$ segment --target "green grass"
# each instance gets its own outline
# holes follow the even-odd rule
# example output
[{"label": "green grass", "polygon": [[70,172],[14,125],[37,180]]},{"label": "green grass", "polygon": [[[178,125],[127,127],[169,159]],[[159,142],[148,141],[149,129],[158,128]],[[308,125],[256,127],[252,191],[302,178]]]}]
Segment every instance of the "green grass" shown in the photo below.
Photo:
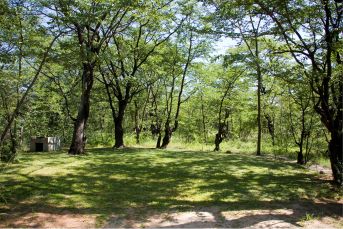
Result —
[{"label": "green grass", "polygon": [[108,148],[86,150],[88,156],[66,156],[66,150],[54,152],[30,152],[21,154],[21,163],[8,165],[0,177],[0,192],[7,202],[0,198],[0,211],[6,213],[9,208],[38,209],[45,208],[52,212],[59,213],[66,209],[75,213],[97,214],[99,224],[113,213],[120,214],[125,214],[125,210],[130,207],[164,211],[171,209],[190,209],[196,207],[223,205],[236,210],[241,206],[257,209],[269,203],[284,202],[295,200],[310,200],[321,196],[332,198],[342,194],[323,192],[314,180],[314,174],[295,164],[277,161],[272,158],[244,155],[228,154],[221,152],[195,151],[170,149],[165,150],[142,148],[127,148],[119,150]]},{"label": "green grass", "polygon": [[[287,148],[285,148],[285,143],[279,145],[276,139],[274,147],[270,135],[263,133],[262,136],[261,155],[265,155],[267,154],[286,157],[292,160],[296,161],[297,157],[296,151],[299,151],[299,147],[295,144],[293,140],[287,142]],[[214,142],[215,134],[210,135],[209,134],[206,145],[202,137],[197,136],[196,135],[192,141],[187,140],[187,138],[183,137],[179,134],[175,133],[172,138],[168,148],[202,151],[212,151],[215,147]],[[253,135],[248,135],[244,140],[237,138],[225,140],[219,145],[222,152],[230,151],[236,153],[255,155],[257,148],[257,136]],[[146,147],[155,148],[156,146],[157,139],[153,139],[150,134],[148,135],[142,133],[140,139],[140,144],[136,143],[135,133],[131,133],[124,136],[124,142],[127,147]],[[309,162],[311,165],[313,162],[331,168],[329,157],[322,155],[327,149],[327,145],[325,142],[318,145],[318,144],[313,147],[310,153]],[[103,141],[100,136],[96,137],[94,136],[89,139],[87,146],[98,147],[112,147],[115,143],[113,136],[105,136]],[[70,146],[68,142],[67,146]]]}]

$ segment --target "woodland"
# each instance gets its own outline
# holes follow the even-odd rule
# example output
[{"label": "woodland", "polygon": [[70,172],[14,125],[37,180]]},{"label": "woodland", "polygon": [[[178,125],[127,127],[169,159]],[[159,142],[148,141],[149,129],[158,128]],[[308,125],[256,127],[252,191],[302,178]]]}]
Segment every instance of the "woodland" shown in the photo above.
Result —
[{"label": "woodland", "polygon": [[[341,0],[228,0],[221,1],[157,0],[146,1],[133,0],[0,0],[0,142],[1,160],[7,163],[20,160],[20,154],[28,148],[31,136],[61,136],[69,155],[85,155],[85,147],[113,147],[119,149],[129,146],[164,148],[174,147],[231,152],[248,152],[258,155],[269,154],[282,155],[296,159],[299,165],[323,161],[331,168],[333,180],[339,184],[343,184],[342,167],[343,66],[342,62],[343,48],[343,5]],[[229,38],[236,43],[226,48],[225,54],[216,54],[216,43],[222,38]]]}]

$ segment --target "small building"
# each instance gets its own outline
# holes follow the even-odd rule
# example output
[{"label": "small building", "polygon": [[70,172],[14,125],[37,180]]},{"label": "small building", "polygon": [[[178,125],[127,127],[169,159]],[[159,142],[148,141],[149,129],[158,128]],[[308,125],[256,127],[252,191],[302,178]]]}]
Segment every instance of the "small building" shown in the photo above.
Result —
[{"label": "small building", "polygon": [[44,151],[44,152],[51,151],[61,150],[62,144],[62,142],[61,137],[47,137],[43,136],[45,137],[31,137],[30,146],[30,150],[31,152]]}]

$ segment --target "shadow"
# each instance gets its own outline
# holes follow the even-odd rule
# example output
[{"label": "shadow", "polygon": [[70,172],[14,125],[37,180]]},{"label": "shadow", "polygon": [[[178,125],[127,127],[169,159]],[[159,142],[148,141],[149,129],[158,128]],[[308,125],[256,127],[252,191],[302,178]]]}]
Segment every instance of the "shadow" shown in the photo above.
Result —
[{"label": "shadow", "polygon": [[[228,211],[254,210],[259,209],[271,211],[287,206],[293,210],[294,217],[281,219],[290,224],[295,225],[296,220],[307,215],[305,209],[309,209],[313,214],[318,208],[325,215],[342,215],[342,205],[334,203],[319,203],[312,201],[316,196],[315,190],[318,185],[315,181],[314,175],[306,172],[299,165],[254,156],[229,154],[214,152],[175,150],[167,150],[140,148],[127,148],[123,149],[104,148],[100,149],[87,149],[87,156],[66,156],[66,150],[55,152],[42,152],[23,155],[22,163],[9,165],[1,176],[1,183],[0,192],[7,201],[1,200],[0,212],[9,214],[0,216],[0,222],[9,222],[8,226],[18,226],[11,219],[13,215],[17,218],[24,217],[35,212],[61,215],[66,214],[73,214],[96,215],[98,224],[114,215],[125,217],[140,216],[144,218],[149,217],[151,211],[168,211],[175,210],[184,211],[215,206],[221,207],[218,211],[208,210],[214,217],[215,227],[222,225],[233,227],[240,227],[241,222],[251,221],[250,227],[263,221],[265,215],[248,215],[235,219],[226,218],[222,213]],[[279,220],[281,215],[269,213],[270,220]],[[191,227],[193,223],[184,223],[177,226],[184,227]],[[300,204],[299,210],[294,209],[293,205]],[[199,219],[199,223],[206,220]]]}]

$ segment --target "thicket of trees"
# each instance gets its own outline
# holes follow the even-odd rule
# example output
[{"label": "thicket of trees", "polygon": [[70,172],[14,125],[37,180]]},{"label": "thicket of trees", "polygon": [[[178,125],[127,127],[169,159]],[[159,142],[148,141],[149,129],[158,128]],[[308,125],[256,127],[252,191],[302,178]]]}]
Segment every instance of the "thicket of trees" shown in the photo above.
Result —
[{"label": "thicket of trees", "polygon": [[[156,148],[167,148],[175,132],[189,142],[195,141],[213,145],[214,150],[220,150],[220,144],[227,139],[246,140],[249,135],[257,142],[256,154],[261,155],[261,142],[266,141],[265,137],[282,151],[291,144],[298,146],[297,156],[299,165],[308,162],[310,152],[327,142],[326,154],[330,159],[334,180],[342,184],[342,117],[343,111],[342,18],[343,10],[341,2],[330,0],[287,0],[209,1],[159,0],[148,1],[56,0],[5,0],[0,2],[0,96],[1,158],[6,161],[14,158],[18,148],[25,146],[31,136],[62,136],[65,143],[70,145],[69,154],[83,154],[87,142],[113,143],[115,148],[125,147],[124,136],[134,134],[138,145],[142,135],[156,139]],[[213,56],[214,44],[222,36],[237,40],[237,46],[227,50],[225,55]]]}]

